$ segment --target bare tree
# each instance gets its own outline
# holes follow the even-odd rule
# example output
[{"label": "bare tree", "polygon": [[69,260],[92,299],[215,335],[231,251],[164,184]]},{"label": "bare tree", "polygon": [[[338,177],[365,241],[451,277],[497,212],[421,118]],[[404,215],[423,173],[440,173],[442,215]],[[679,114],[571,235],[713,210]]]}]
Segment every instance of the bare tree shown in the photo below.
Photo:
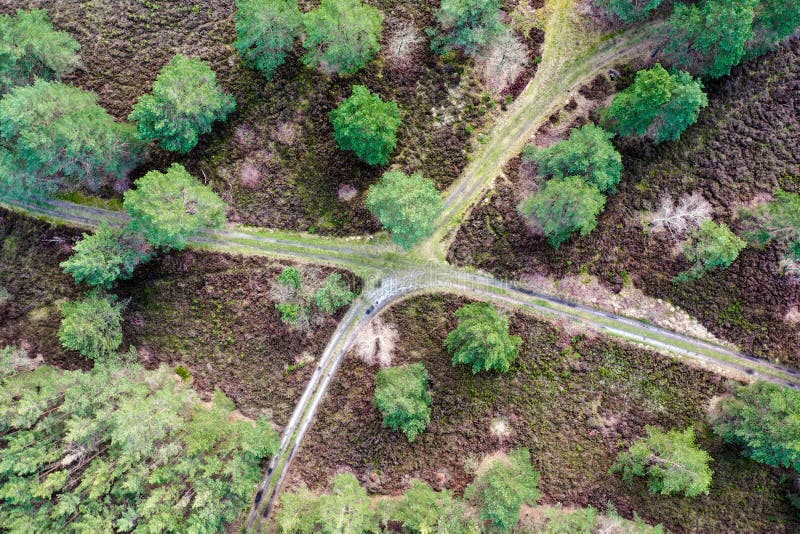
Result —
[{"label": "bare tree", "polygon": [[513,32],[507,31],[497,38],[482,51],[479,61],[482,68],[484,81],[498,94],[505,89],[524,71],[528,63],[528,50],[525,44],[516,37]]},{"label": "bare tree", "polygon": [[375,317],[366,328],[362,329],[356,338],[354,344],[354,349],[357,355],[368,365],[373,365],[378,364],[382,369],[391,365],[394,349],[399,337],[397,330],[391,325],[384,322],[380,317]]},{"label": "bare tree", "polygon": [[402,24],[390,35],[386,49],[386,53],[389,59],[394,61],[400,66],[404,66],[408,61],[412,59],[414,53],[421,42],[422,38],[418,29],[413,23],[407,22]]},{"label": "bare tree", "polygon": [[706,220],[711,218],[712,206],[700,193],[695,192],[689,195],[683,195],[677,203],[668,195],[663,196],[658,210],[652,213],[645,214],[644,219],[650,226],[654,233],[667,232],[674,238],[679,238],[688,231],[698,228]]}]

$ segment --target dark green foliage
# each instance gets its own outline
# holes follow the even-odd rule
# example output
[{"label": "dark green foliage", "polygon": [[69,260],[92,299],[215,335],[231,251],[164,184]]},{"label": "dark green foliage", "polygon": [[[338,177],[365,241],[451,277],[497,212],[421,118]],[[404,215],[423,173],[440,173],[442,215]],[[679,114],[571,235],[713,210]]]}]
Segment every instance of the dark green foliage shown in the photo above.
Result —
[{"label": "dark green foliage", "polygon": [[176,163],[169,167],[166,173],[151,171],[135,182],[136,189],[124,192],[124,207],[132,219],[131,226],[133,230],[142,234],[152,246],[166,250],[174,249],[181,250],[186,247],[186,240],[205,229],[222,227],[226,221],[225,211],[226,205],[211,188],[202,184],[181,165]]},{"label": "dark green foliage", "polygon": [[261,462],[276,451],[279,437],[265,417],[255,424],[230,418],[234,403],[218,392],[210,409],[202,406],[196,393],[165,367],[155,371],[98,365],[90,372],[64,372],[45,366],[31,372],[21,372],[3,380],[0,389],[0,430],[4,435],[0,457],[0,526],[10,531],[79,533],[86,532],[223,532],[251,503],[255,485],[261,478]]},{"label": "dark green foliage", "polygon": [[378,372],[375,377],[375,404],[383,415],[383,425],[396,430],[401,430],[411,442],[428,427],[431,415],[431,397],[428,391],[428,374],[423,364],[417,363],[398,367],[389,367]]},{"label": "dark green foliage", "polygon": [[741,250],[745,248],[746,243],[732,232],[724,223],[718,223],[708,220],[703,222],[698,230],[692,235],[692,239],[684,248],[684,254],[689,261],[694,263],[692,268],[679,274],[677,280],[683,282],[699,278],[716,267],[728,268],[738,256]]},{"label": "dark green foliage", "polygon": [[746,43],[754,36],[752,27],[755,10],[760,0],[704,0],[698,4],[677,4],[670,19],[670,40],[665,49],[665,53],[675,65],[701,76],[715,78],[729,74],[732,67],[742,60],[746,52]]},{"label": "dark green foliage", "polygon": [[305,37],[303,45],[308,51],[303,60],[307,66],[318,69],[327,74],[351,75],[363,67],[379,52],[383,21],[383,16],[379,10],[358,0],[322,0],[320,6],[304,15]]},{"label": "dark green foliage", "polygon": [[411,533],[419,533],[464,534],[470,532],[478,533],[478,528],[468,516],[465,505],[461,502],[453,498],[451,492],[445,490],[440,492],[435,491],[425,482],[418,480],[414,480],[406,491],[403,498],[394,509],[391,514],[391,519],[400,523]]},{"label": "dark green foliage", "polygon": [[121,178],[137,163],[140,149],[130,125],[117,123],[97,102],[95,95],[61,83],[37,80],[33,85],[13,88],[0,102],[0,142],[13,156],[13,163],[19,172],[37,181],[44,180],[51,182],[49,189],[84,187],[95,190],[107,183],[109,178]]},{"label": "dark green foliage", "polygon": [[788,244],[788,257],[796,261],[800,259],[800,195],[778,189],[773,200],[760,205],[751,211],[745,211],[749,231],[747,236],[757,244],[763,245],[777,239],[781,244]]},{"label": "dark green foliage", "polygon": [[13,86],[26,85],[33,83],[35,79],[50,80],[58,80],[73,71],[81,60],[77,54],[80,44],[67,33],[54,30],[46,10],[17,10],[14,16],[0,14],[0,96]]},{"label": "dark green foliage", "polygon": [[625,452],[620,453],[611,469],[611,473],[620,472],[625,481],[630,481],[636,476],[647,476],[650,492],[668,495],[682,494],[691,497],[709,493],[713,472],[709,467],[710,455],[696,446],[693,428],[688,428],[682,432],[674,430],[667,433],[656,427],[646,426],[647,437],[638,440]]},{"label": "dark green foliage", "polygon": [[522,340],[519,336],[510,335],[508,318],[500,314],[495,307],[488,303],[476,302],[462,307],[454,313],[458,321],[458,326],[450,332],[445,341],[445,345],[449,352],[453,353],[453,365],[462,364],[471,365],[473,374],[483,371],[493,371],[508,372],[511,364],[517,357]]},{"label": "dark green foliage", "polygon": [[796,0],[761,0],[755,12],[755,18],[753,24],[753,37],[748,44],[749,50],[748,55],[755,56],[762,54],[773,48],[775,44],[794,34],[800,27],[800,3]]},{"label": "dark green foliage", "polygon": [[236,103],[233,97],[223,92],[217,83],[215,74],[209,65],[202,60],[189,58],[178,53],[160,72],[153,85],[152,94],[141,95],[128,119],[137,122],[137,136],[144,141],[159,140],[161,148],[187,154],[197,143],[200,135],[208,133],[214,121],[223,120],[235,109]]},{"label": "dark green foliage", "polygon": [[405,249],[409,249],[432,234],[435,228],[435,224],[443,208],[443,200],[433,181],[423,178],[421,174],[407,175],[400,171],[391,171],[384,174],[380,181],[369,188],[366,203],[367,208],[380,220],[384,228],[390,231],[393,241]]},{"label": "dark green foliage", "polygon": [[365,86],[357,85],[353,87],[351,96],[330,112],[330,119],[335,129],[334,136],[340,148],[344,150],[352,150],[363,161],[371,165],[386,165],[397,143],[396,132],[402,122],[397,104],[393,101],[385,102],[377,94],[371,93]]},{"label": "dark green foliage", "polygon": [[476,501],[480,508],[480,518],[485,521],[491,521],[493,526],[504,532],[508,532],[516,526],[519,521],[520,509],[523,503],[532,505],[541,497],[538,488],[539,474],[530,463],[530,452],[526,449],[515,449],[510,453],[507,461],[500,459],[495,460],[488,469],[469,486],[465,490],[465,499]]},{"label": "dark green foliage", "polygon": [[60,264],[64,271],[72,275],[77,283],[85,282],[92,286],[97,286],[110,289],[117,280],[125,280],[130,279],[136,266],[148,260],[150,256],[149,246],[143,238],[126,230],[115,228],[103,223],[93,235],[84,234],[81,240],[77,242],[73,248],[73,255],[67,260]]},{"label": "dark green foliage", "polygon": [[56,192],[62,183],[60,180],[43,178],[23,169],[8,150],[0,146],[0,199],[24,199],[34,197],[46,197]]},{"label": "dark green foliage", "polygon": [[548,181],[544,188],[521,203],[519,207],[520,213],[542,229],[553,247],[557,248],[577,232],[584,236],[589,234],[597,225],[597,216],[604,210],[606,199],[594,185],[587,184],[579,175],[563,178],[555,178]]},{"label": "dark green foliage", "polygon": [[329,314],[335,313],[339,309],[350,304],[354,297],[353,293],[342,279],[340,273],[333,273],[326,278],[322,286],[315,292],[315,300],[317,307]]},{"label": "dark green foliage", "polygon": [[718,413],[714,415],[712,423],[714,432],[728,443],[741,447],[743,454],[756,461],[777,467],[788,467],[800,472],[800,391],[762,381],[748,386],[736,386],[732,397],[721,402]]},{"label": "dark green foliage", "polygon": [[296,0],[237,0],[236,24],[237,36],[234,46],[248,62],[270,79],[274,73],[285,61],[286,56],[293,46],[302,26],[302,16]]},{"label": "dark green foliage", "polygon": [[78,352],[84,357],[95,360],[104,360],[113,356],[122,342],[121,315],[121,306],[113,295],[105,295],[94,290],[88,294],[83,301],[69,301],[62,304],[61,308],[62,320],[58,335],[60,341],[64,347]]},{"label": "dark green foliage", "polygon": [[483,47],[488,45],[496,38],[505,33],[506,28],[500,19],[500,0],[442,0],[436,15],[440,30],[429,30],[433,50],[442,53],[454,48],[462,50],[469,55],[474,55]]},{"label": "dark green foliage", "polygon": [[676,141],[687,127],[696,122],[702,108],[707,107],[708,101],[701,82],[693,79],[688,73],[680,72],[670,74],[658,63],[655,67],[637,72],[634,84],[616,95],[606,114],[617,132],[623,136],[647,136],[659,143],[669,140]]},{"label": "dark green foliage", "polygon": [[612,134],[593,124],[588,124],[580,128],[573,129],[568,140],[561,141],[547,148],[533,151],[532,158],[537,162],[539,173],[544,176],[551,175],[556,178],[564,178],[570,176],[582,176],[588,184],[595,185],[601,193],[615,192],[621,176],[622,168],[621,156],[610,141]]},{"label": "dark green foliage", "polygon": [[597,0],[596,5],[610,14],[616,16],[625,23],[631,24],[645,20],[664,0]]}]

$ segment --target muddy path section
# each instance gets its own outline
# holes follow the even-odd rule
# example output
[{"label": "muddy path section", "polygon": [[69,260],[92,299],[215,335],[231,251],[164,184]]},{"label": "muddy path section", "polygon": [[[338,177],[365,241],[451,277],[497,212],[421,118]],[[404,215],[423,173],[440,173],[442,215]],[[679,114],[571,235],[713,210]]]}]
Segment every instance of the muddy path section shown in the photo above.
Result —
[{"label": "muddy path section", "polygon": [[[657,146],[636,142],[620,143],[625,169],[618,193],[610,198],[593,234],[568,242],[556,251],[517,214],[516,205],[539,186],[535,166],[521,165],[519,159],[509,163],[495,190],[478,203],[470,218],[461,228],[448,258],[457,265],[474,265],[500,276],[521,278],[538,273],[559,278],[567,275],[592,274],[612,289],[618,290],[629,280],[650,296],[667,300],[699,319],[711,332],[740,346],[744,350],[780,363],[800,366],[800,328],[797,321],[800,299],[800,280],[782,275],[779,267],[782,251],[775,245],[762,250],[746,249],[728,270],[711,272],[701,280],[688,284],[673,283],[673,277],[690,266],[677,252],[676,243],[665,236],[644,233],[640,213],[657,209],[664,195],[674,198],[697,191],[713,204],[713,219],[726,222],[735,232],[742,229],[736,214],[740,206],[779,187],[800,192],[800,54],[800,41],[794,40],[777,52],[735,69],[733,75],[709,87],[710,105],[679,142]],[[614,93],[609,80],[598,80],[581,92],[597,102]],[[534,140],[545,144],[560,119],[558,115]],[[568,125],[577,125],[593,117],[590,113]]]},{"label": "muddy path section", "polygon": [[[193,251],[186,251],[161,257],[138,269],[133,280],[122,283],[115,292],[126,305],[123,317],[124,348],[135,346],[143,363],[150,368],[162,363],[185,366],[191,373],[194,387],[206,395],[219,388],[234,400],[241,411],[250,417],[268,413],[276,424],[284,425],[302,392],[313,366],[344,311],[328,318],[308,331],[290,329],[282,323],[271,296],[274,280],[285,265],[262,259]],[[57,336],[60,320],[60,302],[80,298],[85,288],[76,286],[71,277],[64,274],[58,264],[69,257],[72,245],[81,233],[0,211],[0,284],[11,296],[8,303],[0,307],[0,345],[13,344],[27,347],[34,356],[40,353],[46,362],[64,368],[89,368],[92,363],[72,352],[61,350]],[[358,291],[360,282],[351,273],[339,271],[353,290]],[[319,267],[318,274],[324,276],[334,271]]]}]

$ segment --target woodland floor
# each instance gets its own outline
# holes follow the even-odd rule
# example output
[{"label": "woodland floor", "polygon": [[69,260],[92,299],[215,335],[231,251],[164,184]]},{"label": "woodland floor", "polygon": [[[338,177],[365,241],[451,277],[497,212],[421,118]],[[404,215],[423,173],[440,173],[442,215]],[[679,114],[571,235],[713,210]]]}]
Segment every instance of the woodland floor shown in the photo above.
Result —
[{"label": "woodland floor", "polygon": [[[225,124],[218,124],[189,155],[180,156],[155,150],[140,172],[179,161],[217,190],[230,206],[230,220],[260,226],[337,234],[361,234],[379,230],[379,224],[362,206],[366,188],[377,180],[385,169],[367,165],[337,148],[327,113],[350,95],[352,85],[363,84],[384,98],[398,101],[404,120],[398,134],[398,146],[389,164],[410,172],[421,172],[442,188],[448,186],[466,165],[472,130],[486,124],[491,113],[520,91],[534,72],[543,34],[534,28],[527,42],[530,51],[531,65],[505,93],[493,99],[483,88],[470,60],[461,57],[441,59],[431,51],[423,28],[435,25],[434,4],[423,0],[366,0],[384,12],[383,53],[365,69],[350,77],[325,76],[301,65],[302,47],[298,45],[271,82],[245,65],[231,44],[235,39],[234,0],[160,0],[121,2],[114,0],[22,0],[0,7],[0,12],[32,7],[48,9],[56,27],[70,32],[81,44],[83,67],[66,81],[96,92],[102,105],[119,119],[126,119],[138,97],[149,90],[160,69],[177,52],[209,61],[223,87],[237,98],[238,108]],[[402,65],[386,54],[387,42],[400,27],[413,23],[422,38],[412,57]],[[356,189],[350,200],[340,200],[339,189],[345,183]],[[318,2],[302,0],[300,9],[311,10]],[[507,0],[506,11],[512,10],[518,0]],[[542,0],[519,0],[539,7]]]},{"label": "woodland floor", "polygon": [[[123,315],[124,347],[134,345],[145,365],[183,365],[190,369],[196,389],[207,393],[219,388],[235,401],[239,410],[248,415],[269,414],[277,425],[287,421],[313,369],[310,363],[322,352],[341,315],[330,318],[307,334],[285,327],[270,297],[270,289],[283,264],[258,258],[249,258],[206,252],[186,251],[159,257],[135,272],[135,281],[123,283],[116,292],[127,305]],[[81,290],[57,265],[69,257],[71,243],[81,236],[79,231],[55,227],[0,210],[0,283],[12,296],[10,303],[0,309],[0,343],[25,346],[33,356],[41,354],[45,362],[64,368],[88,368],[92,363],[72,352],[61,350],[57,335],[60,322],[59,304],[63,300],[80,298]],[[360,284],[351,274],[343,272],[345,278],[355,290]],[[331,269],[319,269],[324,276]]]},{"label": "woodland floor", "polygon": [[[422,478],[438,488],[450,488],[460,493],[471,480],[467,465],[476,465],[484,455],[519,446],[530,448],[533,462],[542,475],[543,502],[607,508],[610,504],[629,518],[635,510],[650,523],[663,523],[671,532],[796,532],[799,527],[795,510],[783,499],[791,484],[783,481],[782,472],[751,462],[712,436],[703,420],[710,400],[726,391],[720,377],[644,350],[636,349],[599,337],[573,336],[556,326],[522,314],[511,315],[511,331],[524,339],[520,356],[506,375],[482,374],[475,376],[464,366],[453,367],[442,341],[456,324],[453,312],[467,300],[448,296],[417,297],[387,311],[384,318],[402,333],[392,365],[423,361],[428,370],[433,401],[432,420],[427,430],[410,445],[401,433],[382,428],[380,413],[372,406],[375,367],[367,366],[351,353],[346,359],[289,474],[290,489],[305,481],[313,490],[324,490],[332,475],[345,469],[353,472],[374,494],[402,493],[412,478]],[[607,472],[617,454],[643,433],[646,424],[682,429],[694,424],[700,444],[713,456],[714,481],[709,495],[693,499],[651,495],[642,480],[629,485]],[[494,418],[505,418],[511,432],[501,440],[489,430]]]},{"label": "woodland floor", "polygon": [[[771,194],[778,186],[797,193],[800,187],[800,41],[795,39],[778,51],[736,68],[731,76],[709,86],[710,106],[701,113],[700,120],[676,142],[655,146],[640,141],[620,144],[625,169],[617,194],[610,197],[596,229],[589,236],[574,239],[554,251],[515,210],[524,193],[537,188],[535,166],[521,165],[519,159],[509,162],[495,189],[479,203],[459,232],[448,256],[457,265],[473,265],[501,276],[520,278],[535,274],[559,277],[580,273],[593,274],[610,287],[620,289],[627,278],[651,296],[668,300],[699,319],[712,333],[736,343],[746,351],[780,362],[800,366],[800,328],[793,318],[800,303],[800,280],[780,274],[779,263],[783,252],[778,245],[761,250],[747,248],[728,270],[711,272],[701,280],[687,284],[676,284],[671,279],[689,266],[685,259],[670,252],[676,245],[666,237],[644,232],[639,215],[644,210],[655,210],[664,194],[674,198],[699,190],[714,208],[713,219],[726,222],[738,233],[742,224],[736,217],[739,207],[759,196]],[[613,93],[612,83],[602,77],[581,91],[596,103]],[[545,145],[560,120],[557,114],[533,141]],[[587,119],[579,117],[573,126]]]}]

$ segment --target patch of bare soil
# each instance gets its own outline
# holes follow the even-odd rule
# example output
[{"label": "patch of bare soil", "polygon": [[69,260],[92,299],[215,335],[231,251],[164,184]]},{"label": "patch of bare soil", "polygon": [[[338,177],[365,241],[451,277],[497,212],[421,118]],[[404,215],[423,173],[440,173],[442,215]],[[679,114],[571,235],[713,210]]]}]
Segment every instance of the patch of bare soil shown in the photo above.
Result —
[{"label": "patch of bare soil", "polygon": [[[453,367],[442,341],[455,325],[454,310],[468,301],[457,297],[431,296],[415,298],[387,311],[385,319],[404,334],[396,348],[395,365],[421,361],[429,371],[433,418],[427,430],[410,445],[401,433],[382,427],[382,417],[373,404],[375,367],[368,367],[353,354],[344,362],[289,475],[290,488],[306,482],[313,490],[323,490],[333,474],[342,469],[351,470],[373,493],[394,495],[403,491],[413,478],[422,478],[435,487],[453,489],[459,494],[472,479],[468,469],[475,469],[487,455],[500,455],[516,447],[527,447],[542,478],[543,503],[607,508],[610,502],[627,518],[635,511],[651,523],[663,522],[670,532],[793,532],[799,527],[795,513],[784,497],[790,483],[782,481],[782,473],[747,460],[711,436],[703,421],[710,400],[725,390],[719,377],[656,354],[597,337],[572,336],[546,322],[521,314],[511,315],[511,331],[524,339],[519,357],[507,374],[482,373],[474,376],[466,366]],[[628,485],[607,472],[617,454],[643,433],[647,424],[681,429],[694,424],[701,444],[713,457],[714,480],[710,495],[692,499],[651,495],[642,480]]]},{"label": "patch of bare soil", "polygon": [[[524,192],[535,188],[535,168],[527,169],[516,160],[509,163],[495,190],[480,202],[460,231],[449,253],[449,261],[461,265],[473,265],[500,275],[518,278],[539,274],[557,277],[586,273],[595,275],[612,290],[619,291],[628,277],[648,295],[671,302],[698,319],[713,334],[733,342],[749,352],[779,362],[800,366],[800,327],[788,319],[800,303],[800,281],[780,274],[781,249],[773,245],[764,250],[746,249],[728,270],[711,272],[699,281],[687,284],[673,283],[673,277],[690,266],[684,259],[669,252],[675,247],[668,235],[643,232],[640,212],[656,210],[665,196],[675,199],[698,191],[712,204],[714,219],[728,223],[735,230],[742,229],[736,215],[740,206],[779,187],[800,192],[800,59],[800,41],[794,40],[777,51],[736,69],[732,76],[710,86],[710,105],[679,142],[655,146],[642,142],[623,142],[621,148],[625,169],[618,193],[609,197],[607,207],[592,235],[572,240],[556,251],[531,230],[515,209]],[[596,100],[607,98],[610,88],[600,79],[581,91],[581,96]],[[547,127],[538,135],[548,135]]]}]

